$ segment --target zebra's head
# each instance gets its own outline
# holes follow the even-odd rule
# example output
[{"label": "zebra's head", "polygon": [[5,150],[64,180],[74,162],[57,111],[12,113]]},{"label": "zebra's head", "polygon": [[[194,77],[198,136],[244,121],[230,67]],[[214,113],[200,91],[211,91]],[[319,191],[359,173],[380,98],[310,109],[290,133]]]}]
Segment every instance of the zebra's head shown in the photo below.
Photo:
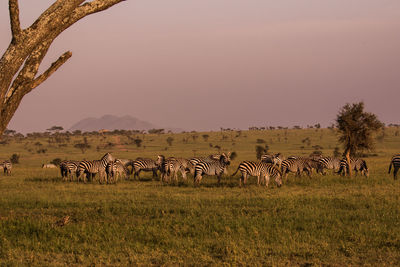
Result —
[{"label": "zebra's head", "polygon": [[282,173],[280,169],[273,166],[273,168],[274,168],[276,172],[275,181],[277,185],[277,187],[281,187],[282,185]]},{"label": "zebra's head", "polygon": [[231,152],[226,153],[228,154],[222,153],[220,156],[219,161],[225,165],[230,165],[230,158]]},{"label": "zebra's head", "polygon": [[157,156],[157,160],[156,162],[157,166],[162,166],[164,164],[165,160],[165,156],[163,155],[159,155]]},{"label": "zebra's head", "polygon": [[369,170],[368,168],[365,160],[363,160],[362,164],[360,169],[364,175],[364,176],[369,177]]}]

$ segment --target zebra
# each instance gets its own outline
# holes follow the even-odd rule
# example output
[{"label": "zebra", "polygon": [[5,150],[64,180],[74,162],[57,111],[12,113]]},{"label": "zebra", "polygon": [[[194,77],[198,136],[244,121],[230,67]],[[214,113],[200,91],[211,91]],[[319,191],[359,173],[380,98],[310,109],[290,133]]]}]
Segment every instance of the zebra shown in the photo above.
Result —
[{"label": "zebra", "polygon": [[318,160],[317,173],[322,173],[320,174],[326,175],[326,173],[324,169],[332,169],[335,173],[340,167],[340,158],[332,157],[322,157]]},{"label": "zebra", "polygon": [[287,159],[282,161],[281,170],[283,178],[287,178],[288,173],[291,172],[296,173],[299,177],[303,173],[301,172],[306,171],[308,176],[311,177],[311,166],[309,165],[309,161],[304,158],[289,158]]},{"label": "zebra", "polygon": [[[80,178],[84,173],[87,174],[88,178],[90,178],[91,181],[94,176],[94,175],[100,171],[105,170],[107,163],[115,159],[113,157],[110,153],[106,153],[100,160],[87,161],[87,160],[80,161],[78,168],[76,172],[77,178],[79,183]],[[86,182],[85,176],[82,181]]]},{"label": "zebra", "polygon": [[123,162],[117,159],[116,160],[109,162],[106,167],[105,170],[107,178],[107,183],[111,183],[111,182],[115,183],[118,179],[120,177],[127,176],[129,173],[129,171],[123,163]]},{"label": "zebra", "polygon": [[218,179],[218,183],[220,183],[221,175],[226,171],[226,167],[230,165],[230,154],[229,152],[227,156],[225,153],[222,153],[219,160],[206,161],[202,161],[198,162],[195,166],[194,179],[194,185],[199,185],[202,179],[203,175],[216,175]]},{"label": "zebra", "polygon": [[391,170],[392,165],[394,169],[393,170],[393,176],[396,181],[397,177],[397,174],[398,170],[400,167],[400,154],[396,154],[398,155],[394,155],[391,160],[389,167],[389,169],[388,173],[390,174]]},{"label": "zebra", "polygon": [[[231,152],[226,153],[228,154],[223,153],[221,154],[212,154],[206,157],[194,157],[189,159],[189,163],[188,168],[190,172],[190,173],[194,175],[195,170],[195,166],[200,162],[210,162],[219,161],[222,155],[230,157],[229,158],[230,161],[231,159]],[[224,173],[225,174],[227,174],[227,170],[225,168]]]},{"label": "zebra", "polygon": [[[120,161],[128,170],[129,171],[128,174],[134,173],[133,172],[133,164],[134,160],[128,159],[118,159],[118,161]],[[129,170],[129,168],[127,167],[131,166],[132,168],[132,170]],[[127,180],[128,178],[130,176],[127,176]]]},{"label": "zebra", "polygon": [[277,164],[280,169],[281,167],[282,162],[285,158],[279,153],[275,154],[263,154],[261,157],[261,161],[262,161],[266,163],[272,163],[274,167]]},{"label": "zebra", "polygon": [[151,171],[153,172],[153,178],[156,177],[157,177],[157,170],[159,170],[159,166],[155,160],[147,158],[138,158],[131,163],[132,168],[132,172],[134,172],[134,179],[136,179],[136,176],[139,180],[139,175],[141,171],[146,171],[144,172]]},{"label": "zebra", "polygon": [[282,184],[282,173],[272,164],[261,161],[256,162],[252,161],[242,161],[239,165],[236,171],[231,175],[233,176],[240,170],[242,175],[239,181],[239,186],[241,187],[243,181],[243,185],[246,185],[248,176],[257,176],[257,185],[260,185],[260,177],[264,178],[266,187],[268,187],[270,177],[274,177],[277,185],[279,188]]},{"label": "zebra", "polygon": [[0,164],[0,168],[2,168],[4,172],[5,175],[11,175],[12,165],[11,161],[5,160],[7,161],[5,161],[1,163]]},{"label": "zebra", "polygon": [[61,173],[63,180],[66,180],[68,177],[71,182],[73,179],[74,172],[76,175],[80,162],[81,161],[77,161],[65,160],[59,163],[61,164],[59,165]]},{"label": "zebra", "polygon": [[[351,158],[350,160],[350,164],[355,173],[357,177],[358,171],[360,171],[364,176],[368,177],[369,175],[369,170],[365,161],[365,160],[358,158]],[[337,174],[341,174],[343,176],[349,173],[349,170],[347,160],[348,159],[344,158],[340,161],[340,167],[337,173]]]},{"label": "zebra", "polygon": [[[290,159],[295,159],[301,161],[306,165],[309,167],[309,176],[312,174],[314,169],[318,171],[318,160],[322,157],[318,155],[313,155],[309,157],[299,156],[291,156],[287,158]],[[301,176],[301,171],[299,172],[300,176]]]},{"label": "zebra", "polygon": [[175,181],[178,181],[178,172],[180,172],[182,176],[182,177],[186,182],[187,178],[186,174],[188,170],[189,172],[191,167],[192,169],[192,164],[190,163],[188,159],[181,158],[177,158],[171,157],[173,158],[168,158],[164,164],[164,171],[163,169],[164,178],[164,180],[167,175],[169,181],[169,179],[172,175],[173,173]]}]

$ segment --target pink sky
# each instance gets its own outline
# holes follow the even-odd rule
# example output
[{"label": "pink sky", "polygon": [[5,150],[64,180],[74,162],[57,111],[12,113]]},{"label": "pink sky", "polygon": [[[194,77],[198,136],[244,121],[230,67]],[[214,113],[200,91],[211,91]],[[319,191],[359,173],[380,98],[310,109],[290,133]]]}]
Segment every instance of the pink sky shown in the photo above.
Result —
[{"label": "pink sky", "polygon": [[[108,10],[85,18],[60,35],[48,53],[43,69],[67,50],[73,51],[73,57],[42,85],[26,96],[8,128],[23,132],[42,131],[54,125],[60,125],[67,129],[74,123],[85,117],[99,117],[105,114],[131,115],[164,127],[177,127],[189,130],[207,130],[225,127],[246,129],[250,126],[288,126],[320,123],[326,127],[333,122],[340,107],[349,102],[365,101],[367,111],[374,112],[384,123],[399,123],[400,73],[400,0],[282,0],[278,1],[256,0],[128,0]],[[20,0],[22,26],[29,26],[39,14],[54,1],[45,0]],[[8,1],[0,1],[0,50],[2,54],[10,42]]]}]

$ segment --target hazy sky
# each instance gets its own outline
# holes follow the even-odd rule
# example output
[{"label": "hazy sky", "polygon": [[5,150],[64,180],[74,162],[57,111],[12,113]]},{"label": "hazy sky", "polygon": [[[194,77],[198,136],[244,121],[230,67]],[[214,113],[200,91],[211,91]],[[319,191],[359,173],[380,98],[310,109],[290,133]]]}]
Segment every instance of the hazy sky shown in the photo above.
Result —
[{"label": "hazy sky", "polygon": [[[250,126],[288,126],[320,123],[325,127],[333,122],[339,109],[346,103],[365,101],[367,111],[374,112],[384,123],[399,123],[400,77],[400,0],[164,0],[128,0],[105,11],[85,18],[60,35],[53,44],[46,58],[44,70],[65,51],[72,50],[73,57],[43,84],[25,97],[8,128],[22,132],[42,131],[54,125],[60,125],[67,128],[84,117],[99,117],[105,114],[129,115],[163,126],[178,127],[190,130],[207,130],[225,127],[246,129]],[[44,0],[20,0],[22,26],[28,26],[54,1]],[[0,1],[0,49],[1,55],[11,41],[7,1]]]}]

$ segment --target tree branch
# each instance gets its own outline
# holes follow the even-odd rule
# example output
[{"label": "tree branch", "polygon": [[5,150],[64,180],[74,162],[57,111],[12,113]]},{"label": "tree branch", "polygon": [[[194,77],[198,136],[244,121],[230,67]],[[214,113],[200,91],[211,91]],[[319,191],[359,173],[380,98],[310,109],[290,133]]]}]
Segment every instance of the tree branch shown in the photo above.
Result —
[{"label": "tree branch", "polygon": [[31,90],[32,90],[42,83],[56,71],[60,67],[72,56],[72,53],[69,51],[67,51],[56,60],[58,61],[53,62],[51,66],[42,74],[32,82],[31,86]]},{"label": "tree branch", "polygon": [[20,39],[21,33],[22,31],[20,25],[19,11],[18,0],[9,0],[9,7],[10,19],[11,29],[13,40],[17,40]]},{"label": "tree branch", "polygon": [[16,99],[21,98],[27,93],[31,91],[31,85],[38,71],[39,67],[51,44],[54,39],[51,39],[38,45],[35,49],[30,55],[25,62],[23,67],[19,72],[8,91],[4,101],[7,106]]}]

